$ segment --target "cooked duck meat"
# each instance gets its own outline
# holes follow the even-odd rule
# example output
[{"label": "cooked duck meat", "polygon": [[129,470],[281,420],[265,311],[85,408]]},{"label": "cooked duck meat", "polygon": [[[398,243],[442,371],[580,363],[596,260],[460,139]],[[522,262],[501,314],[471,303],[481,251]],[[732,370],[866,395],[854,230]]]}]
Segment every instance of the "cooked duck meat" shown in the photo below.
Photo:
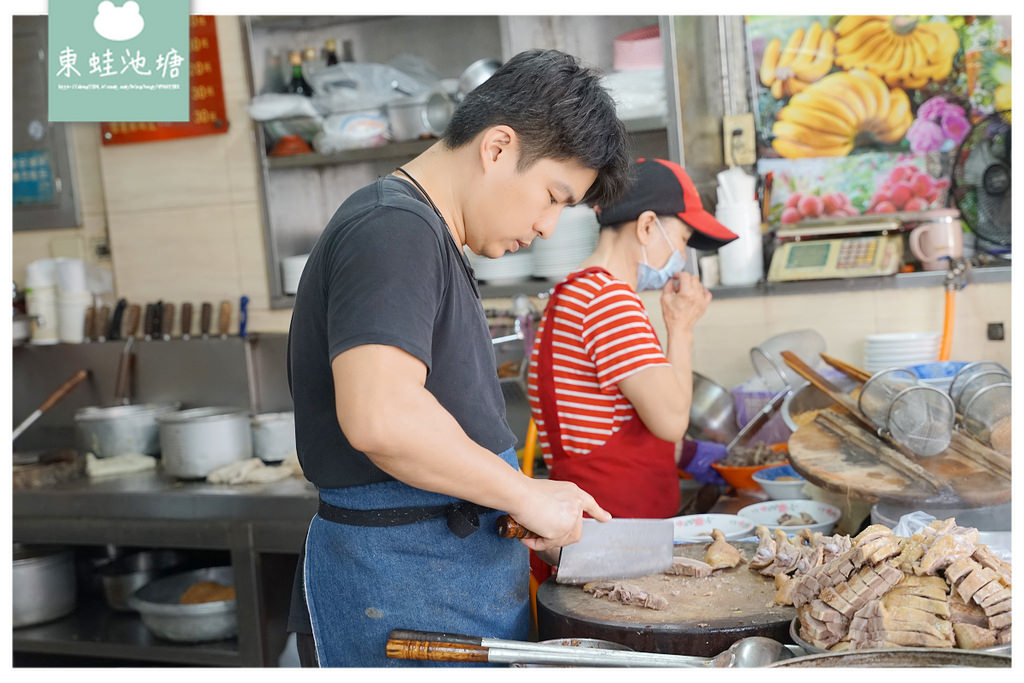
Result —
[{"label": "cooked duck meat", "polygon": [[898,537],[882,535],[854,545],[856,552],[854,559],[859,563],[867,562],[872,564],[876,564],[892,557],[899,555],[902,550],[902,544]]},{"label": "cooked duck meat", "polygon": [[874,524],[867,527],[856,536],[852,540],[854,546],[858,546],[882,536],[892,536],[893,534],[890,528],[880,524]]},{"label": "cooked duck meat", "polygon": [[944,574],[947,581],[950,585],[955,586],[974,569],[982,567],[973,558],[960,558],[952,563],[945,569]]},{"label": "cooked duck meat", "polygon": [[1000,630],[997,635],[997,642],[1000,644],[1007,644],[1011,642],[1011,627],[1007,627]]},{"label": "cooked duck meat", "polygon": [[711,535],[714,540],[707,548],[705,554],[705,560],[713,569],[730,568],[735,567],[743,561],[743,555],[738,549],[726,542],[724,533],[719,529],[713,529]]},{"label": "cooked duck meat", "polygon": [[788,513],[782,514],[777,520],[777,524],[784,526],[800,526],[813,525],[818,523],[816,519],[805,511],[801,511],[799,514],[795,515]]},{"label": "cooked duck meat", "polygon": [[1012,586],[1012,569],[1011,565],[1000,558],[985,544],[977,544],[973,558],[983,566],[995,571],[1006,586]]},{"label": "cooked duck meat", "polygon": [[1010,611],[1012,607],[1012,600],[1009,594],[1009,590],[1007,590],[1004,599],[991,603],[980,605],[982,611],[986,616],[991,617],[998,614]]},{"label": "cooked duck meat", "polygon": [[957,593],[954,592],[949,595],[948,602],[950,610],[950,621],[955,624],[960,623],[983,627],[987,627],[988,623],[988,617],[977,604],[969,603],[965,603]]},{"label": "cooked duck meat", "polygon": [[950,609],[946,599],[938,600],[912,595],[897,593],[891,591],[884,596],[884,602],[885,606],[890,608],[897,607],[902,607],[918,609],[945,618],[950,617]]},{"label": "cooked duck meat", "polygon": [[988,623],[990,628],[995,629],[1003,629],[1011,626],[1012,622],[1012,611],[1007,611],[989,617]]},{"label": "cooked duck meat", "polygon": [[997,632],[993,630],[976,625],[965,623],[953,623],[953,629],[955,637],[956,647],[961,649],[974,650],[995,646],[997,643]]},{"label": "cooked duck meat", "polygon": [[583,589],[598,598],[606,597],[610,600],[619,602],[625,605],[633,605],[658,610],[666,608],[670,602],[664,597],[654,593],[650,593],[633,584],[608,581],[595,581],[584,585]]},{"label": "cooked duck meat", "polygon": [[[993,601],[989,598],[994,598],[999,591],[1004,591],[1009,595],[1009,591],[996,574],[996,578],[989,582],[975,592],[972,601],[983,606]],[[997,600],[1002,598],[996,598]]]},{"label": "cooked duck meat", "polygon": [[793,604],[793,598],[792,594],[797,584],[796,580],[785,573],[775,575],[774,582],[776,589],[774,600],[776,604],[785,605]]},{"label": "cooked duck meat", "polygon": [[969,557],[974,553],[976,545],[963,536],[950,533],[937,538],[933,544],[927,549],[915,568],[915,573],[921,575],[934,575],[940,570],[945,568],[957,560],[965,557]]},{"label": "cooked duck meat", "polygon": [[753,557],[749,563],[750,568],[755,569],[761,569],[768,566],[773,562],[776,552],[776,544],[768,528],[762,525],[758,525],[755,530],[758,540],[758,546]]},{"label": "cooked duck meat", "polygon": [[685,557],[677,556],[673,558],[673,566],[664,572],[665,574],[686,576],[698,578],[703,578],[711,576],[714,570],[712,566],[702,561]]},{"label": "cooked duck meat", "polygon": [[966,602],[970,601],[978,590],[996,577],[995,572],[976,564],[976,568],[974,569],[958,583],[955,589],[964,600]]},{"label": "cooked duck meat", "polygon": [[937,576],[920,576],[904,573],[904,577],[892,591],[896,592],[939,600],[947,599],[949,587],[945,580]]}]

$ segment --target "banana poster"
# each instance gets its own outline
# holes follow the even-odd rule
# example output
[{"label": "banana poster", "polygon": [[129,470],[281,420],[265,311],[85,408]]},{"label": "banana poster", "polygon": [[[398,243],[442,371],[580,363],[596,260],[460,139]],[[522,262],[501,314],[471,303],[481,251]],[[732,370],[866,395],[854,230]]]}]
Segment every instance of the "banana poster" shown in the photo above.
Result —
[{"label": "banana poster", "polygon": [[[752,77],[761,174],[773,173],[776,185],[770,218],[775,222],[795,222],[807,218],[921,210],[944,205],[950,158],[975,124],[996,111],[1010,120],[1010,16],[904,16],[848,15],[844,16],[747,16],[747,35]],[[808,194],[815,198],[804,201],[805,214],[797,207]],[[893,196],[892,188],[899,182],[900,190]]]}]

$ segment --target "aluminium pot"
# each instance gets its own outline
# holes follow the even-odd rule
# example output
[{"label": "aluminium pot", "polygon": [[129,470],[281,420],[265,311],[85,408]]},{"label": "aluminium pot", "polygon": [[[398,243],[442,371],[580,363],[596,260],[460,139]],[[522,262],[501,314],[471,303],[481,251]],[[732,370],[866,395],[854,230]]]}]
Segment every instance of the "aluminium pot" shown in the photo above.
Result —
[{"label": "aluminium pot", "polygon": [[294,412],[261,413],[252,418],[252,434],[254,455],[264,462],[281,462],[296,450]]},{"label": "aluminium pot", "polygon": [[116,611],[134,611],[129,602],[133,593],[154,580],[181,570],[188,562],[188,557],[185,553],[174,550],[145,550],[123,556],[104,565],[97,572],[101,580],[104,597],[108,605]]},{"label": "aluminium pot", "polygon": [[168,474],[181,479],[201,479],[222,466],[251,458],[253,454],[249,414],[236,408],[220,407],[202,407],[168,414],[158,417],[159,432],[163,468]]},{"label": "aluminium pot", "polygon": [[389,102],[386,106],[387,115],[392,138],[395,142],[410,141],[425,137],[441,137],[454,111],[454,103],[443,90],[433,90],[422,95]]},{"label": "aluminium pot", "polygon": [[161,452],[157,418],[176,411],[181,404],[174,403],[103,407],[92,406],[79,409],[74,416],[79,449],[93,454],[99,458],[110,457],[127,454],[141,454],[156,456]]},{"label": "aluminium pot", "polygon": [[74,555],[71,550],[58,547],[42,546],[26,546],[16,543],[13,547],[12,596],[13,615],[12,624],[14,628],[29,626],[58,619],[74,611],[77,597]]}]

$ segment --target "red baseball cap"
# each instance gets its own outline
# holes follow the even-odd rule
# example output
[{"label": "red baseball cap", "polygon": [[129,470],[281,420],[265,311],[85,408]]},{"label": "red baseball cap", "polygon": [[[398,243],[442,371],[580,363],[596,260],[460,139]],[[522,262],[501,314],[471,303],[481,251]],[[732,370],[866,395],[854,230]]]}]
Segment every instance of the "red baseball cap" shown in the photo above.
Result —
[{"label": "red baseball cap", "polygon": [[711,214],[704,210],[698,193],[691,179],[680,165],[663,159],[649,159],[639,158],[633,166],[633,177],[628,188],[618,202],[608,207],[599,207],[598,222],[602,225],[612,225],[635,220],[645,211],[650,210],[659,215],[676,215],[694,230],[687,244],[699,250],[715,250],[739,237],[716,220]]}]

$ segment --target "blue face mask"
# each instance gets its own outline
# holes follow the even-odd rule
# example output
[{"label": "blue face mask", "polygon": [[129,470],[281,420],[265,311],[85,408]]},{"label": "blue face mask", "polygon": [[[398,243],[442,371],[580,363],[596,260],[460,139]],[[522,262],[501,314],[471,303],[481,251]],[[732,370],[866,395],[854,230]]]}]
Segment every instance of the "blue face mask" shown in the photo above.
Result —
[{"label": "blue face mask", "polygon": [[[655,269],[647,263],[646,249],[641,246],[644,262],[638,265],[637,291],[661,290],[672,277],[676,273],[684,269],[685,265],[685,258],[679,250],[674,249],[665,265],[659,269]],[[655,221],[666,242],[671,246],[671,242],[659,220],[655,216]]]}]

